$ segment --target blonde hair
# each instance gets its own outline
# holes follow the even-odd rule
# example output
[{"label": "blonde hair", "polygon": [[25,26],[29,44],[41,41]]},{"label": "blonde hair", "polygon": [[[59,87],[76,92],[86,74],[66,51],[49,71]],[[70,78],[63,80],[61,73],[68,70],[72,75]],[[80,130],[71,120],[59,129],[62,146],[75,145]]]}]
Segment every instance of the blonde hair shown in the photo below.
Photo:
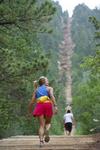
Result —
[{"label": "blonde hair", "polygon": [[34,90],[35,89],[38,87],[38,81],[37,80],[33,81]]}]

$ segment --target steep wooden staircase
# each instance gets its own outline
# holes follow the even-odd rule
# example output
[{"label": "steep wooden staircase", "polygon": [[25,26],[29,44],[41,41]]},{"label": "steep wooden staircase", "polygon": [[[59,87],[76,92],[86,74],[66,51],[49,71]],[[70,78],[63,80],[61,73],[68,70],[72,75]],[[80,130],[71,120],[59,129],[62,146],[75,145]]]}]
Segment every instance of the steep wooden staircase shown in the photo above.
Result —
[{"label": "steep wooden staircase", "polygon": [[96,137],[89,135],[91,136],[64,136],[66,135],[62,136],[56,136],[52,135],[54,136],[50,136],[50,141],[49,143],[45,143],[43,147],[40,148],[39,145],[39,141],[38,136],[18,136],[12,137],[5,139],[0,140],[0,150],[100,150],[100,141],[98,136],[98,138],[94,138]]}]

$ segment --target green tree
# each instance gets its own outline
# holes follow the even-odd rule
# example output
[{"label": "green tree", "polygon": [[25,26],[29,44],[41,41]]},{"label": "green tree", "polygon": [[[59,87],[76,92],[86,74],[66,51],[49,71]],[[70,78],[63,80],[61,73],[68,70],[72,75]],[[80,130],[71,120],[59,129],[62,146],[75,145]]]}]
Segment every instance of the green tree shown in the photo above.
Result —
[{"label": "green tree", "polygon": [[80,66],[86,71],[88,75],[88,77],[85,83],[82,82],[82,84],[80,83],[79,87],[78,85],[78,90],[76,95],[79,95],[74,97],[74,102],[75,110],[74,110],[76,113],[76,117],[78,121],[81,125],[82,129],[82,133],[87,134],[93,132],[93,133],[98,132],[100,132],[100,116],[98,115],[100,112],[100,101],[99,97],[100,93],[100,41],[97,40],[100,40],[100,36],[98,36],[100,33],[100,21],[99,21],[94,17],[90,17],[90,20],[94,25],[96,29],[97,30],[95,34],[96,34],[97,43],[96,47],[95,54],[87,57],[84,59],[84,63]]},{"label": "green tree", "polygon": [[35,79],[45,72],[46,73],[48,69],[48,57],[38,41],[37,33],[42,32],[48,32],[47,24],[52,18],[55,11],[55,8],[50,1],[45,1],[39,5],[37,1],[33,0],[25,1],[27,0],[19,1],[21,0],[9,1],[0,1],[0,64],[1,62],[0,69],[0,77],[1,75],[0,82],[0,138],[12,135],[21,134],[25,134],[36,133],[35,128],[33,130],[32,125],[33,121],[28,128],[29,123],[27,117],[27,113],[28,99],[31,98],[32,93],[33,89],[32,84],[32,80]]}]

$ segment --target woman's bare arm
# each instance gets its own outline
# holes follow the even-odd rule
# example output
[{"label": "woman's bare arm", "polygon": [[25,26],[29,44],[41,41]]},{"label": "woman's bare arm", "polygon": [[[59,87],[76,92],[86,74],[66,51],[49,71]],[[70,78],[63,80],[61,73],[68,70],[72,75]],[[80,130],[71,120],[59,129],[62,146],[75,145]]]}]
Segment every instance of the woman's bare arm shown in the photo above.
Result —
[{"label": "woman's bare arm", "polygon": [[57,105],[53,92],[53,88],[51,87],[47,88],[49,89],[49,94],[54,106],[58,106]]},{"label": "woman's bare arm", "polygon": [[34,81],[33,82],[34,92],[33,93],[31,101],[29,103],[28,110],[30,114],[32,111],[32,107],[36,100],[35,94],[38,86],[38,84],[36,80]]},{"label": "woman's bare arm", "polygon": [[52,101],[54,108],[54,114],[56,114],[58,110],[57,105],[53,92],[53,88],[52,87],[48,87],[50,98]]},{"label": "woman's bare arm", "polygon": [[29,102],[29,105],[28,108],[30,114],[32,111],[32,107],[36,100],[35,96],[35,92],[33,92],[32,100]]}]

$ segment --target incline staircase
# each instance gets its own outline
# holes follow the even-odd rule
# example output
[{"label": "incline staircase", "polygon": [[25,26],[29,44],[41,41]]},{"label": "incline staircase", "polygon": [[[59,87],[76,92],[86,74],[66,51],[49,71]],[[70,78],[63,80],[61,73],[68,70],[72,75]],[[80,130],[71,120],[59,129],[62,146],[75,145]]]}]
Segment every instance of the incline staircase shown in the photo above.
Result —
[{"label": "incline staircase", "polygon": [[100,143],[99,139],[96,138],[96,139],[92,136],[67,136],[63,135],[65,136],[50,136],[50,141],[49,143],[45,143],[43,147],[40,148],[39,145],[39,140],[38,136],[18,136],[12,137],[5,139],[0,140],[0,150],[100,150]]}]

